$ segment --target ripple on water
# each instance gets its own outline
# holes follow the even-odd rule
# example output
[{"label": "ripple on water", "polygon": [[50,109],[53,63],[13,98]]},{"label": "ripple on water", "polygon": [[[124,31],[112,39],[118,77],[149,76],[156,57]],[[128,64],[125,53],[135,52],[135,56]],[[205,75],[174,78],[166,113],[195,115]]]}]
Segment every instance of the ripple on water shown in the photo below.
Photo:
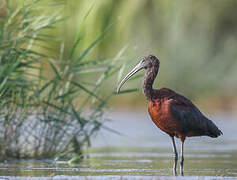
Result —
[{"label": "ripple on water", "polygon": [[72,176],[60,175],[56,175],[58,176],[48,177],[14,177],[4,176],[0,176],[0,180],[70,180],[68,179],[73,180],[236,180],[236,178],[230,177],[226,177],[208,176],[183,176],[185,177],[180,176],[176,177],[172,176],[161,176],[157,177],[145,176],[109,176],[111,175],[105,176]]},{"label": "ripple on water", "polygon": [[[92,149],[89,154],[90,158],[85,160],[80,164],[70,165],[64,161],[60,161],[56,162],[48,160],[38,161],[21,161],[2,163],[0,165],[0,179],[33,180],[52,180],[71,179],[88,180],[92,179],[131,180],[151,180],[155,179],[160,180],[172,179],[177,180],[218,180],[229,179],[227,180],[237,179],[237,151],[237,136],[232,136],[236,133],[237,121],[228,121],[228,123],[221,121],[219,124],[225,135],[217,139],[205,138],[195,138],[185,143],[185,155],[184,172],[186,176],[177,178],[172,176],[173,155],[171,145],[168,137],[162,133],[153,125],[151,121],[147,119],[147,115],[141,115],[138,113],[127,117],[123,114],[123,118],[117,116],[109,127],[127,135],[123,137],[112,134],[106,131],[101,139],[94,139],[94,144],[99,149]],[[113,149],[106,146],[113,146],[117,147]],[[144,142],[138,144],[137,142]]]}]

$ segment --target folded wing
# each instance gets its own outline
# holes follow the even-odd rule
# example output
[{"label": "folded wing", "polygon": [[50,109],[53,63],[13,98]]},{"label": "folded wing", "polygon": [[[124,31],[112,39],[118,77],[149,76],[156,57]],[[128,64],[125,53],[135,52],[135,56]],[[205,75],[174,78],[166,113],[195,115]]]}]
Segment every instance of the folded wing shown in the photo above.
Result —
[{"label": "folded wing", "polygon": [[177,96],[173,97],[173,101],[171,105],[171,111],[176,119],[176,120],[180,122],[182,129],[182,133],[187,134],[187,136],[209,136],[214,138],[220,136],[222,133],[214,123],[203,115],[195,105],[190,101],[182,96],[177,94]]}]

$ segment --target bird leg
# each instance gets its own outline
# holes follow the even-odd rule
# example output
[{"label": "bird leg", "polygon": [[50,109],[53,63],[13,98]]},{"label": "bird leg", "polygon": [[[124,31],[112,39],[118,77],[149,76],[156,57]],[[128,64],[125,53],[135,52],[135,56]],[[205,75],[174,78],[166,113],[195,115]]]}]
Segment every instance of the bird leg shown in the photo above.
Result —
[{"label": "bird leg", "polygon": [[178,155],[175,143],[174,137],[170,137],[172,138],[172,142],[174,154],[174,159],[173,172],[174,175],[177,176],[177,170],[176,172],[177,165]]},{"label": "bird leg", "polygon": [[184,152],[184,141],[181,141],[181,150],[180,155],[181,153],[180,166],[180,173],[182,177],[184,175],[183,172],[184,156],[183,154],[184,154],[183,150]]}]

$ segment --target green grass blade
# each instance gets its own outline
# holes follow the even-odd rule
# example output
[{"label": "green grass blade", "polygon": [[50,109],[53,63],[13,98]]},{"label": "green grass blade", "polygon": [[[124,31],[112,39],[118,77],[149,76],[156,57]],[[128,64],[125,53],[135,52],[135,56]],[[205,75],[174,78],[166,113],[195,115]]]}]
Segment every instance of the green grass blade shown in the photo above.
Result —
[{"label": "green grass blade", "polygon": [[96,94],[92,92],[82,85],[80,83],[71,81],[72,84],[77,87],[81,89],[88,94],[92,96],[101,101],[101,100]]},{"label": "green grass blade", "polygon": [[72,59],[75,54],[75,52],[80,42],[83,37],[82,32],[83,29],[87,18],[91,12],[94,6],[92,5],[89,9],[85,15],[82,20],[82,22],[78,31],[75,42],[74,41],[73,46],[71,52],[69,56],[69,59]]},{"label": "green grass blade", "polygon": [[52,59],[49,59],[48,61],[56,76],[59,80],[62,80],[62,78],[59,71],[54,62]]},{"label": "green grass blade", "polygon": [[80,58],[77,58],[76,62],[77,60],[77,64],[78,63],[90,52],[93,47],[95,47],[95,45],[97,45],[104,37],[106,33],[110,28],[112,26],[108,26],[94,41],[89,45],[87,49],[85,49],[79,57]]},{"label": "green grass blade", "polygon": [[[132,88],[134,89],[129,89],[120,91],[119,95],[120,94],[129,93],[135,92],[139,90],[138,88]],[[117,94],[117,92],[113,92],[113,94]]]}]

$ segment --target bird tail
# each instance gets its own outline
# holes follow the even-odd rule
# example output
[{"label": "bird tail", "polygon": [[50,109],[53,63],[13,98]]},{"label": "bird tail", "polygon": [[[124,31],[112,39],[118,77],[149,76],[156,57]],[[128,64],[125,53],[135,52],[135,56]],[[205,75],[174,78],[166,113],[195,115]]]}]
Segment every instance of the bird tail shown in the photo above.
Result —
[{"label": "bird tail", "polygon": [[223,135],[222,131],[210,120],[208,119],[207,123],[208,129],[207,135],[213,138],[217,138],[218,136]]}]

